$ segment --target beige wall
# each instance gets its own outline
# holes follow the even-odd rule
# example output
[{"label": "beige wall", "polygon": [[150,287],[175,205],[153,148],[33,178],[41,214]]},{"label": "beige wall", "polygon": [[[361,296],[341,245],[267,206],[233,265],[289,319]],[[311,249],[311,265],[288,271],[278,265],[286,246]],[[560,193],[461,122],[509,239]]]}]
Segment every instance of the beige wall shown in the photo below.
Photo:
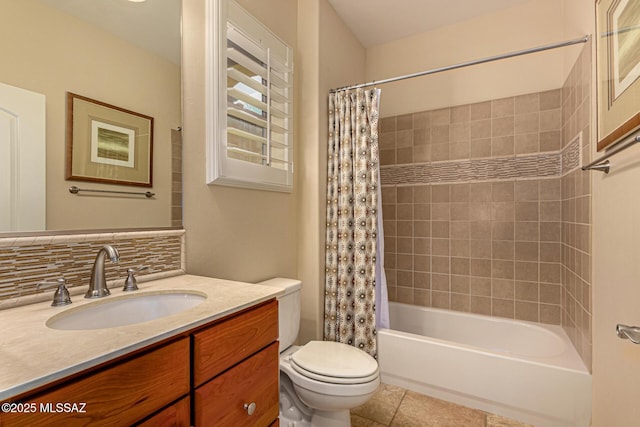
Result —
[{"label": "beige wall", "polygon": [[[47,183],[47,229],[86,229],[171,226],[171,129],[181,125],[180,89],[180,66],[142,50],[118,38],[34,0],[9,1],[3,0],[1,4],[0,25],[0,47],[3,53],[0,82],[16,86],[46,95]],[[86,197],[72,196],[68,191],[69,186],[131,191],[132,187],[65,181],[64,177],[65,157],[65,108],[67,91],[154,117],[154,171],[152,191],[157,194],[154,200],[140,198]]]},{"label": "beige wall", "polygon": [[[593,296],[592,330],[593,348],[593,396],[592,423],[593,427],[608,426],[636,426],[640,415],[637,399],[640,394],[640,348],[616,336],[615,324],[640,325],[640,311],[637,306],[640,299],[640,229],[638,225],[640,218],[640,163],[637,149],[632,148],[611,158],[612,168],[608,175],[596,172],[589,172],[592,184],[592,196]],[[594,2],[581,0],[565,0],[565,25],[593,34],[595,30]],[[594,113],[591,155],[593,159],[603,155],[595,151],[597,137]],[[596,111],[595,82],[591,85],[592,109]],[[595,77],[595,39],[591,74]]]},{"label": "beige wall", "polygon": [[[593,427],[608,426],[636,426],[640,415],[637,399],[640,394],[640,348],[616,336],[615,329],[616,324],[640,325],[640,311],[637,306],[640,299],[640,287],[637,280],[640,275],[640,230],[637,225],[640,217],[640,163],[637,150],[632,148],[611,158],[612,168],[608,176],[598,172],[589,172],[592,188],[592,234],[591,238],[593,251],[592,272],[592,319],[591,328],[593,351],[592,369],[593,379],[592,421]],[[579,31],[595,35],[594,2],[582,0],[564,0],[563,21],[567,32]],[[590,88],[592,104],[592,115],[591,158],[595,159],[603,154],[595,151],[597,136],[596,118],[595,39],[592,54],[593,59],[591,68],[592,84]]]},{"label": "beige wall", "polygon": [[[205,0],[187,0],[183,6],[184,132],[183,137],[184,181],[184,225],[186,229],[186,263],[188,273],[252,282],[274,277],[296,277],[296,197],[301,192],[296,184],[293,193],[283,193],[207,185],[205,175],[206,168],[205,113],[204,36]],[[295,49],[296,45],[296,0],[269,1],[269,8],[262,1],[242,1],[241,5],[261,21],[269,26],[272,31]],[[299,131],[297,121],[294,125],[295,132]],[[294,149],[298,149],[300,143],[294,143]],[[296,95],[296,104],[299,97],[299,91]]]},{"label": "beige wall", "polygon": [[320,156],[322,144],[319,111],[321,107],[319,81],[319,40],[320,28],[319,15],[320,1],[316,0],[309,1],[301,0],[298,4],[298,41],[296,85],[305,96],[301,98],[296,111],[300,126],[299,138],[300,143],[296,158],[299,166],[295,178],[300,193],[297,203],[297,211],[300,219],[306,219],[298,222],[298,241],[297,266],[298,276],[303,282],[302,297],[301,326],[298,338],[300,343],[321,338],[321,325],[322,313],[321,309],[322,257],[322,242],[321,186],[320,182],[321,166]]},{"label": "beige wall", "polygon": [[[594,13],[595,1],[587,0],[562,0],[562,13],[563,35],[564,39],[568,39],[585,35],[589,35],[592,41],[592,50],[595,49],[595,40],[593,39],[595,19]],[[565,76],[569,75],[571,69],[574,65],[580,50],[578,49],[562,49],[563,56],[563,67]]]},{"label": "beige wall", "polygon": [[300,0],[298,4],[298,61],[297,68],[300,92],[305,93],[297,111],[301,131],[298,149],[296,183],[300,189],[298,204],[299,225],[298,232],[298,277],[303,281],[301,331],[299,337],[300,342],[322,338],[324,309],[325,221],[326,197],[327,115],[328,91],[333,88],[364,79],[365,50],[337,15],[327,0]]},{"label": "beige wall", "polygon": [[[516,6],[470,20],[367,49],[366,81],[378,80],[422,71],[557,42],[569,38],[576,38],[584,34],[577,31],[564,31],[562,23],[562,3],[555,0],[532,0]],[[554,50],[422,77],[384,85],[382,95],[381,116],[386,117],[456,105],[469,104],[482,101],[560,88],[564,82],[563,63],[563,50]],[[580,48],[573,47],[568,49],[578,53]]]},{"label": "beige wall", "polygon": [[636,403],[640,394],[640,348],[616,336],[615,330],[616,324],[640,325],[640,311],[637,306],[640,299],[640,229],[638,225],[640,218],[640,165],[637,148],[617,155],[612,159],[613,167],[608,176],[593,171],[593,243],[594,251],[593,284],[593,426],[637,426],[640,409]]}]

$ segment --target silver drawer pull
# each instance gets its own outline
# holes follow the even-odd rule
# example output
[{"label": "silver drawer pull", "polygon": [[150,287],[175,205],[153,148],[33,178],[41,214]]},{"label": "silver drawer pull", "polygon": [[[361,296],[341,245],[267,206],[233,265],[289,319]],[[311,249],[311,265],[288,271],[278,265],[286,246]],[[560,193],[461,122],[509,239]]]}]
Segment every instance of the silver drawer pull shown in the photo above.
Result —
[{"label": "silver drawer pull", "polygon": [[254,411],[255,413],[256,406],[257,406],[255,402],[250,402],[252,403],[246,403],[244,404],[244,408],[247,412],[249,416],[253,415]]},{"label": "silver drawer pull", "polygon": [[634,326],[630,326],[619,324],[616,327],[616,332],[618,336],[622,339],[628,339],[635,344],[640,344],[640,327]]}]

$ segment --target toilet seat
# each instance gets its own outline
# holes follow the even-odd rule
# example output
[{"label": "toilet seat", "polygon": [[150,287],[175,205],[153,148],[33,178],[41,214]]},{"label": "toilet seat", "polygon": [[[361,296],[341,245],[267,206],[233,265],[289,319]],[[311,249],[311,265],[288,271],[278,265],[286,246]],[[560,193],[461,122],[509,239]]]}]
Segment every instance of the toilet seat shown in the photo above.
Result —
[{"label": "toilet seat", "polygon": [[300,388],[324,395],[339,397],[349,397],[366,395],[374,392],[380,382],[379,375],[375,375],[372,381],[361,383],[357,383],[343,384],[326,381],[326,379],[333,381],[336,379],[325,378],[322,380],[318,380],[311,378],[295,369],[289,355],[282,355],[280,359],[280,370],[289,377],[296,389]]},{"label": "toilet seat", "polygon": [[357,348],[342,343],[326,341],[311,341],[290,355],[291,367],[300,374],[308,378],[332,384],[357,384],[368,383],[375,380],[379,375],[377,362],[367,354]]},{"label": "toilet seat", "polygon": [[328,383],[340,385],[341,384],[345,385],[367,383],[374,380],[379,376],[378,372],[377,372],[366,377],[358,378],[341,378],[326,376],[318,374],[308,371],[301,367],[296,364],[292,361],[291,365],[294,370],[304,376],[311,379]]}]

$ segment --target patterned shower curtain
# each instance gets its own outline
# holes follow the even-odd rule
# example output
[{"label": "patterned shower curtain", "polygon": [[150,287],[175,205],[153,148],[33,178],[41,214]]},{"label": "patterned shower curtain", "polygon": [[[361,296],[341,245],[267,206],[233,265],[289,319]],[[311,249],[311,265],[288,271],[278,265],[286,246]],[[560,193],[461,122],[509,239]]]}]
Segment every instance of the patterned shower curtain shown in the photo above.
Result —
[{"label": "patterned shower curtain", "polygon": [[342,91],[329,94],[329,130],[328,153],[325,305],[324,339],[346,343],[358,347],[376,358],[375,288],[376,284],[375,275],[378,196],[378,89]]}]

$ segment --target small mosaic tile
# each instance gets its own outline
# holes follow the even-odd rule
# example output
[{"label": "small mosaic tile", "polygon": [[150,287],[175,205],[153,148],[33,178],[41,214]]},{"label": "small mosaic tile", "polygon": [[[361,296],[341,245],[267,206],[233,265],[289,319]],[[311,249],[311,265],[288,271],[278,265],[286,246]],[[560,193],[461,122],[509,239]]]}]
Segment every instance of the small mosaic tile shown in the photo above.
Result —
[{"label": "small mosaic tile", "polygon": [[106,281],[124,279],[128,268],[147,266],[144,275],[183,270],[183,246],[184,230],[158,230],[152,231],[62,235],[0,238],[0,301],[13,298],[29,296],[52,291],[48,289],[37,289],[38,283],[63,277],[67,279],[69,289],[87,286],[90,278],[92,266],[99,249],[106,244],[112,245],[118,249],[120,256],[119,263],[106,262]]},{"label": "small mosaic tile", "polygon": [[392,165],[381,166],[381,182],[383,186],[446,183],[456,183],[486,181],[499,181],[519,179],[534,179],[550,177],[559,177],[580,166],[580,156],[581,139],[576,138],[563,150],[558,152],[493,158],[423,163]]}]

